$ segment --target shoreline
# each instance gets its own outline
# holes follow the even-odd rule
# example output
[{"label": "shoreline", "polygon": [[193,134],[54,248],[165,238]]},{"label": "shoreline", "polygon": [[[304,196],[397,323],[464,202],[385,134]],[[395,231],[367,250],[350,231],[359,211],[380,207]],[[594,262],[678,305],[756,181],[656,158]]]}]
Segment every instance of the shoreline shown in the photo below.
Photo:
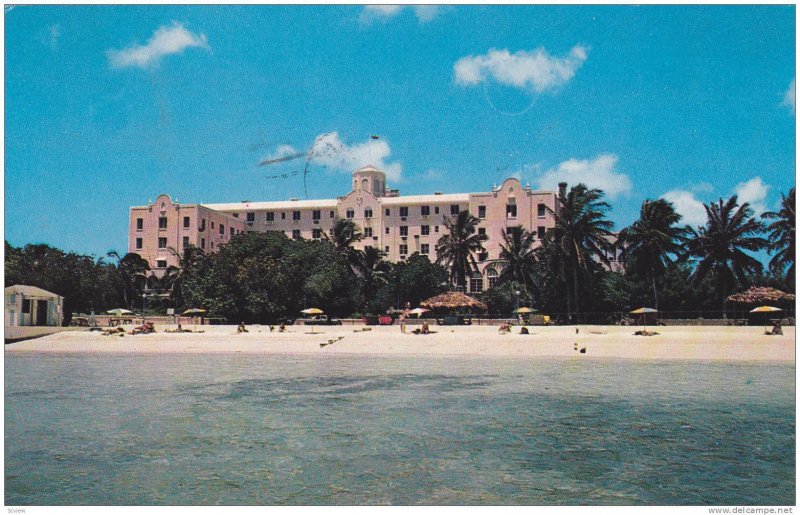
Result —
[{"label": "shoreline", "polygon": [[270,332],[268,326],[248,326],[248,333],[237,333],[236,326],[197,326],[197,332],[164,333],[175,326],[157,326],[158,333],[145,335],[102,336],[100,332],[70,331],[4,345],[6,355],[35,354],[119,354],[140,355],[165,354],[238,354],[313,355],[330,354],[364,356],[448,357],[597,358],[675,361],[795,362],[795,327],[785,327],[781,336],[764,335],[764,328],[756,326],[734,327],[660,326],[653,328],[659,335],[643,337],[632,334],[639,328],[630,326],[578,326],[579,332],[575,333],[576,326],[527,326],[531,334],[521,335],[519,326],[513,326],[511,334],[500,335],[496,326],[431,326],[432,335],[401,333],[399,326],[312,326],[289,326],[285,333]]}]

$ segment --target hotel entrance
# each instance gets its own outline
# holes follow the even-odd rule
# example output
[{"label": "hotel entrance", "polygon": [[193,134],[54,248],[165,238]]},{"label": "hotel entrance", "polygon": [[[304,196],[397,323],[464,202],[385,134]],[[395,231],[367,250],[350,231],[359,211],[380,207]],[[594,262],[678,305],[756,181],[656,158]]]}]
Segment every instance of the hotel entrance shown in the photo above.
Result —
[{"label": "hotel entrance", "polygon": [[40,326],[44,326],[48,325],[48,301],[44,300],[35,300],[36,307],[35,318],[32,325]]}]

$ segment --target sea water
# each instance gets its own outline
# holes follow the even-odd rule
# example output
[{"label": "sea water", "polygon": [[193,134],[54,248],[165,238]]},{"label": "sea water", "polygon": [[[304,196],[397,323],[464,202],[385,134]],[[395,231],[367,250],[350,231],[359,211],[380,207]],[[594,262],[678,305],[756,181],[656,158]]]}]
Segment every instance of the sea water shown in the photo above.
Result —
[{"label": "sea water", "polygon": [[343,356],[321,353],[311,356],[229,354],[157,355],[5,355],[5,504],[10,505],[411,505],[490,504],[494,505],[627,504],[793,505],[795,501],[795,364],[778,363],[668,362],[593,359],[583,355],[568,359]]}]

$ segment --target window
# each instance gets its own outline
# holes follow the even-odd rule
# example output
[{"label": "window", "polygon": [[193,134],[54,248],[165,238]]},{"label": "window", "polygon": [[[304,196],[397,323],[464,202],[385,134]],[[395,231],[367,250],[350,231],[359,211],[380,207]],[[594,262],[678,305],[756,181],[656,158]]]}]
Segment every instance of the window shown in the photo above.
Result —
[{"label": "window", "polygon": [[388,254],[390,250],[390,247],[389,246],[385,246],[385,252]]},{"label": "window", "polygon": [[483,252],[478,254],[478,261],[483,262],[487,260],[488,258],[488,252]]},{"label": "window", "polygon": [[247,218],[247,222],[254,222],[255,220],[255,213],[253,212],[248,212],[246,215]]},{"label": "window", "polygon": [[421,228],[421,235],[425,236],[430,234],[430,226],[428,225],[422,225]]},{"label": "window", "polygon": [[426,255],[429,254],[429,244],[422,244],[421,247],[421,253]]},{"label": "window", "polygon": [[364,230],[364,237],[372,237],[373,235],[373,231],[372,227],[365,227]]},{"label": "window", "polygon": [[215,223],[213,220],[211,223],[211,229],[213,230],[215,227]]},{"label": "window", "polygon": [[269,222],[274,222],[275,214],[274,212],[267,212],[266,215],[266,221]]},{"label": "window", "polygon": [[29,299],[23,299],[22,302],[22,313],[30,313],[31,311],[31,300]]},{"label": "window", "polygon": [[404,244],[401,244],[399,247],[399,251],[401,255],[405,255],[408,254],[408,245]]},{"label": "window", "polygon": [[182,246],[184,249],[188,248],[190,244],[188,236],[184,236],[182,240]]},{"label": "window", "polygon": [[400,226],[399,231],[400,229],[400,236],[408,236],[408,226]]},{"label": "window", "polygon": [[296,230],[292,230],[292,238],[296,240],[300,239],[301,235],[301,231],[298,229],[294,229]]},{"label": "window", "polygon": [[364,217],[368,219],[372,218],[373,214],[373,212],[371,208],[368,208],[364,210]]},{"label": "window", "polygon": [[230,227],[230,237],[232,238],[235,234],[235,229],[232,227]]},{"label": "window", "polygon": [[215,245],[213,241],[211,241],[210,243],[210,247],[213,251]]},{"label": "window", "polygon": [[481,235],[485,235],[486,233],[486,228],[478,228],[478,234]]},{"label": "window", "polygon": [[205,238],[201,238],[201,249],[205,249]]},{"label": "window", "polygon": [[546,208],[545,204],[541,203],[540,202],[537,206],[537,216],[543,219],[546,215]]},{"label": "window", "polygon": [[315,239],[320,239],[322,235],[322,230],[317,228],[313,229],[312,230],[312,238]]},{"label": "window", "polygon": [[399,210],[400,213],[399,213],[401,217],[407,217],[408,215],[408,207],[400,207]]},{"label": "window", "polygon": [[167,263],[166,260],[157,260],[156,263],[156,268],[165,268],[167,267]]},{"label": "window", "polygon": [[434,226],[434,232],[437,233],[439,232],[439,226]]},{"label": "window", "polygon": [[421,206],[421,214],[422,216],[426,216],[430,215],[430,206]]},{"label": "window", "polygon": [[387,227],[385,229],[385,234],[388,235],[390,234],[390,229],[391,228]]},{"label": "window", "polygon": [[184,217],[183,218],[183,227],[185,228],[189,228],[190,226],[190,217],[186,216]]},{"label": "window", "polygon": [[493,288],[496,284],[498,280],[498,272],[494,269],[489,269],[487,272],[488,284],[489,288]]},{"label": "window", "polygon": [[388,208],[386,209],[385,210],[385,216],[390,216],[390,209]]},{"label": "window", "polygon": [[239,218],[239,213],[233,213],[233,217],[235,218]]},{"label": "window", "polygon": [[225,235],[225,226],[222,224],[220,224],[219,227],[219,232],[220,236],[224,237]]},{"label": "window", "polygon": [[545,227],[541,226],[538,226],[537,229],[537,237],[540,239],[544,239],[545,237],[546,231]]},{"label": "window", "polygon": [[167,218],[165,217],[159,217],[159,229],[166,229],[167,227]]},{"label": "window", "polygon": [[134,247],[137,249],[142,249],[143,243],[143,242],[142,238],[136,238],[135,243],[136,246]]},{"label": "window", "polygon": [[199,228],[199,231],[204,231],[206,227],[206,221],[205,219],[201,219],[201,224]]},{"label": "window", "polygon": [[507,204],[506,207],[506,214],[507,218],[516,218],[517,214],[517,208],[516,204]]},{"label": "window", "polygon": [[301,212],[299,211],[293,211],[292,216],[293,221],[297,221],[301,220]]},{"label": "window", "polygon": [[281,220],[285,220],[286,218],[286,214],[287,213],[283,212],[281,214]]},{"label": "window", "polygon": [[483,289],[483,278],[481,277],[472,277],[470,280],[470,292],[481,292]]},{"label": "window", "polygon": [[451,205],[450,208],[450,214],[452,215],[458,215],[460,210],[458,205]]},{"label": "window", "polygon": [[346,212],[346,218],[349,219],[353,219],[354,217],[354,210],[352,209],[347,209]]},{"label": "window", "polygon": [[335,213],[332,209],[329,213],[329,218],[333,218],[335,217]]},{"label": "window", "polygon": [[482,205],[478,206],[478,218],[482,218],[480,219],[486,218],[486,206]]},{"label": "window", "polygon": [[159,249],[163,249],[167,247],[167,238],[165,237],[159,237],[158,240],[158,247]]},{"label": "window", "polygon": [[439,214],[440,213],[440,209],[437,205],[434,209],[435,209],[435,214]]},{"label": "window", "polygon": [[312,219],[315,220],[320,220],[321,218],[321,210],[313,210],[312,213]]},{"label": "window", "polygon": [[141,218],[137,218],[136,221],[136,230],[140,231],[143,230],[143,219]]}]

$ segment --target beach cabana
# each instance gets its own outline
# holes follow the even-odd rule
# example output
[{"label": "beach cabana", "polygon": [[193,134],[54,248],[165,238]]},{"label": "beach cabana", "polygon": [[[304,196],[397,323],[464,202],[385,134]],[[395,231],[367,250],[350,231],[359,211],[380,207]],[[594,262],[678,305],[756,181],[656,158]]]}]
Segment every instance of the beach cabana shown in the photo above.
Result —
[{"label": "beach cabana", "polygon": [[465,312],[471,313],[480,312],[484,312],[488,309],[485,304],[470,297],[463,293],[450,291],[430,298],[420,303],[420,306],[441,314],[450,314],[451,316],[445,317],[443,321],[439,321],[440,324],[447,325],[452,325],[464,323],[462,317],[455,315]]},{"label": "beach cabana", "polygon": [[56,294],[37,287],[26,285],[15,285],[5,288],[5,326],[56,326],[61,325],[63,317],[63,304],[64,298]]},{"label": "beach cabana", "polygon": [[769,287],[752,287],[745,291],[731,295],[726,298],[725,303],[733,309],[734,319],[737,319],[737,312],[744,315],[752,312],[753,309],[760,306],[770,306],[782,308],[784,311],[789,310],[794,311],[795,301],[795,295],[787,293],[777,289]]}]

